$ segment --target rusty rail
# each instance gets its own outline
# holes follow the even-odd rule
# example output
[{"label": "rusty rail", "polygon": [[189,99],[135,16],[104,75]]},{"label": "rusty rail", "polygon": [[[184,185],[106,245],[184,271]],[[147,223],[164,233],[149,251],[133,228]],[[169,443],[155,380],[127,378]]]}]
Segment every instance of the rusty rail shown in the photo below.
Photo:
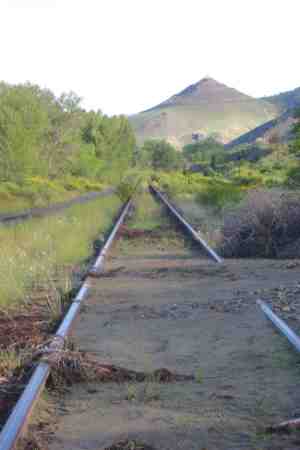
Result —
[{"label": "rusty rail", "polygon": [[[0,434],[0,450],[12,450],[16,444],[19,438],[24,432],[34,406],[40,395],[43,390],[45,384],[50,373],[50,363],[42,361],[38,364],[25,389],[10,415]],[[53,352],[61,350],[64,344],[64,339],[67,335],[75,318],[79,312],[82,302],[86,297],[90,287],[90,279],[86,278],[81,287],[78,293],[74,299],[66,315],[49,345],[44,351]],[[103,264],[104,258],[114,239],[127,214],[131,205],[131,200],[128,200],[124,206],[117,221],[114,226],[105,244],[95,262],[91,271],[98,272]]]},{"label": "rusty rail", "polygon": [[194,240],[200,244],[206,252],[214,261],[218,263],[222,263],[223,259],[216,253],[196,231],[178,211],[161,192],[152,185],[149,186],[151,192],[157,196],[174,216],[176,217],[179,222],[186,230],[190,234]]}]

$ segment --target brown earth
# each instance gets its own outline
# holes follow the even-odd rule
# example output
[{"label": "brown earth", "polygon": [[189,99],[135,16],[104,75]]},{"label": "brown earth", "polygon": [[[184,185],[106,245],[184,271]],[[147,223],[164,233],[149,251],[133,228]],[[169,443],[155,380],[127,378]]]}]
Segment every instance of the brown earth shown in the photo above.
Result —
[{"label": "brown earth", "polygon": [[293,416],[300,416],[299,404],[300,394],[297,388],[300,373],[299,358],[282,337],[276,333],[256,304],[256,299],[260,297],[272,304],[288,321],[296,332],[300,331],[298,299],[300,293],[298,261],[289,262],[280,260],[228,260],[220,267],[189,248],[179,237],[176,245],[168,245],[168,233],[164,234],[163,239],[145,238],[139,233],[133,246],[131,237],[120,241],[106,265],[105,277],[93,280],[92,291],[73,331],[73,336],[82,350],[91,352],[99,362],[118,365],[132,370],[150,372],[162,367],[176,373],[194,375],[195,379],[163,384],[150,380],[140,383],[84,383],[73,386],[59,404],[60,414],[55,437],[50,450],[97,450],[109,448],[130,448],[128,442],[142,442],[142,448],[182,450],[300,449],[300,436],[296,434],[274,436],[265,432],[267,426]]},{"label": "brown earth", "polygon": [[44,308],[36,307],[32,305],[32,307],[25,310],[21,313],[8,314],[3,311],[0,311],[0,349],[15,348],[15,349],[24,348],[30,344],[32,346],[40,344],[44,340],[48,330],[47,329],[48,322]]}]

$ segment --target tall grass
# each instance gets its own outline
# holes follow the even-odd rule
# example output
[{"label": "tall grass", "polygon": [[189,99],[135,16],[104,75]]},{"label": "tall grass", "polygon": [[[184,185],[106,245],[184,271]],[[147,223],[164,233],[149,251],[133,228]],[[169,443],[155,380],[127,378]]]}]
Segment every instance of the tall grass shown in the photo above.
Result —
[{"label": "tall grass", "polygon": [[207,206],[220,210],[229,204],[233,204],[237,203],[242,199],[243,193],[240,187],[228,182],[228,183],[216,181],[206,186],[202,191],[198,192],[196,196],[196,200],[201,204]]},{"label": "tall grass", "polygon": [[149,194],[150,193],[146,191],[140,193],[136,196],[135,203],[134,213],[131,219],[127,224],[129,228],[135,229],[152,230],[163,225],[169,224],[169,222],[166,215],[161,213],[164,210],[160,204]]},{"label": "tall grass", "polygon": [[0,183],[0,212],[4,214],[37,207],[46,207],[51,204],[69,200],[82,194],[89,191],[101,191],[106,187],[104,184],[83,178],[78,177],[66,176],[64,179],[52,181],[41,177],[32,177],[25,180],[22,185],[10,182],[4,182]]},{"label": "tall grass", "polygon": [[[70,207],[62,214],[28,221],[9,227],[4,226],[0,227],[0,243],[1,247],[0,262],[0,307],[8,308],[33,299],[36,294],[42,290],[52,296],[57,297],[69,290],[71,286],[70,266],[81,263],[93,253],[93,241],[108,230],[121,202],[115,195],[86,203]],[[49,297],[49,306],[52,301]]]}]

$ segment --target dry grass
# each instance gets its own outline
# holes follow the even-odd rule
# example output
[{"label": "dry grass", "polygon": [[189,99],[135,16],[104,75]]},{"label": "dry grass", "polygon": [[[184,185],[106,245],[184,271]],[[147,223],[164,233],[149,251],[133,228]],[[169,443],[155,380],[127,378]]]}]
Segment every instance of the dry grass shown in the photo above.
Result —
[{"label": "dry grass", "polygon": [[277,257],[282,247],[300,238],[300,230],[299,226],[300,218],[300,209],[299,194],[293,194],[271,191],[257,190],[249,193],[241,206],[225,215],[223,231],[224,239],[222,253],[226,256],[230,257],[234,256],[239,257]]},{"label": "dry grass", "polygon": [[222,226],[223,217],[221,212],[219,210],[218,212],[202,205],[196,200],[195,195],[187,194],[185,195],[180,195],[176,196],[175,203],[179,210],[183,215],[193,226],[199,233],[208,243],[214,247],[219,244],[221,235],[220,231]]},{"label": "dry grass", "polygon": [[42,345],[28,349],[22,353],[22,357],[18,356],[18,364],[16,364],[17,359],[11,360],[10,355],[2,363],[3,370],[0,374],[9,372],[11,381],[15,384],[23,384],[28,379],[39,362],[44,361],[51,365],[51,372],[47,382],[47,387],[51,389],[58,389],[78,383],[87,382],[97,382],[104,383],[109,382],[126,383],[130,382],[137,383],[149,382],[150,383],[170,383],[180,381],[190,381],[196,378],[192,375],[185,375],[174,373],[165,368],[157,369],[152,372],[140,372],[128,369],[105,362],[100,362],[90,354],[75,349],[72,343],[66,341],[62,349],[58,351],[49,352],[49,344],[51,340]]},{"label": "dry grass", "polygon": [[163,368],[148,373],[131,370],[118,366],[104,362],[100,362],[92,356],[85,352],[70,350],[67,348],[62,351],[43,356],[43,360],[51,364],[51,374],[49,379],[48,386],[56,388],[67,385],[71,385],[75,383],[86,382],[111,382],[124,383],[128,382],[139,383],[145,382],[158,383],[169,383],[177,381],[194,380],[194,376],[190,375],[184,375],[173,373],[167,369]]}]

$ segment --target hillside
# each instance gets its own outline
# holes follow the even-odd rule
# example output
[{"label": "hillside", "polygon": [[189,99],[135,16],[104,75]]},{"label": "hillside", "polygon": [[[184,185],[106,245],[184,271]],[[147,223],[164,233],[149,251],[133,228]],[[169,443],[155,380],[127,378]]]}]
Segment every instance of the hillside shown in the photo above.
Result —
[{"label": "hillside", "polygon": [[178,146],[193,142],[192,135],[201,137],[213,136],[222,142],[226,143],[246,132],[274,118],[280,113],[277,106],[261,99],[255,99],[210,78],[205,78],[192,85],[158,105],[152,108],[130,117],[129,119],[133,127],[139,142],[143,142],[146,138],[163,138]]},{"label": "hillside", "polygon": [[275,135],[281,142],[285,142],[290,138],[291,130],[292,126],[295,122],[293,115],[294,110],[288,110],[277,118],[267,122],[242,135],[226,144],[225,147],[226,149],[230,149],[238,145],[255,143],[257,141],[268,143]]},{"label": "hillside", "polygon": [[300,87],[297,88],[293,90],[284,92],[277,95],[262,98],[261,100],[267,101],[273,104],[277,107],[281,109],[283,111],[285,111],[289,109],[300,107]]}]

